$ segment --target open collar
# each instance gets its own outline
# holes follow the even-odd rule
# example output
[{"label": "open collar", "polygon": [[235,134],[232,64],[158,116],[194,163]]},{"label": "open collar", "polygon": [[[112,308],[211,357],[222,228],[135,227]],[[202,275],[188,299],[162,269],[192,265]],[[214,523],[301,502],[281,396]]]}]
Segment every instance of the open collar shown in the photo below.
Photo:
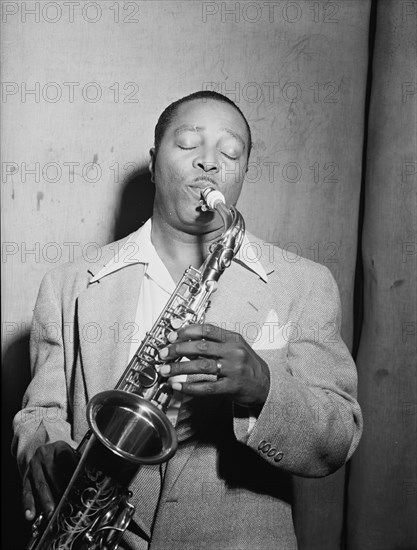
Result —
[{"label": "open collar", "polygon": [[[93,276],[89,282],[90,284],[96,282],[113,273],[130,265],[141,263],[145,265],[146,272],[159,284],[170,292],[173,291],[173,283],[168,271],[162,261],[159,257],[152,243],[151,239],[152,217],[143,226],[129,236],[124,242],[119,249],[116,249],[113,255]],[[264,282],[268,281],[267,273],[259,258],[259,245],[255,242],[245,233],[243,241],[239,251],[233,260],[260,277]]]}]

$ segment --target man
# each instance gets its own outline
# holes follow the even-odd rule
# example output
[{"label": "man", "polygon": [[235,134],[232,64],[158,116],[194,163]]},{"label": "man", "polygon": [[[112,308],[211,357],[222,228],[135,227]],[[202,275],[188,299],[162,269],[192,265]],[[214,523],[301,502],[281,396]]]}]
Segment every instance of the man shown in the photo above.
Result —
[{"label": "man", "polygon": [[[138,510],[121,545],[126,548],[149,548],[290,550],[297,548],[291,516],[290,474],[313,477],[324,476],[340,468],[353,453],[360,438],[362,421],[356,395],[356,371],[352,360],[339,334],[340,308],[337,286],[327,269],[310,261],[286,262],[279,249],[255,262],[252,245],[259,247],[260,241],[247,233],[241,252],[221,277],[204,324],[173,331],[159,355],[165,363],[161,370],[176,391],[167,415],[175,426],[185,409],[189,411],[186,433],[166,469],[142,468],[132,487]],[[155,128],[155,146],[151,151],[150,169],[156,192],[152,219],[127,239],[103,248],[101,259],[94,265],[83,260],[58,268],[45,276],[35,309],[32,345],[33,379],[24,397],[23,410],[15,417],[15,448],[24,481],[23,501],[27,519],[32,520],[40,510],[51,511],[57,498],[60,472],[70,467],[72,451],[86,431],[85,409],[87,401],[99,391],[113,388],[145,333],[149,330],[189,264],[199,269],[208,252],[208,245],[224,231],[219,215],[200,208],[201,190],[208,186],[221,190],[230,206],[238,201],[247,168],[251,145],[250,127],[239,108],[227,98],[214,92],[197,92],[167,107]],[[316,338],[312,326],[332,323],[335,333],[328,343]],[[129,326],[134,327],[134,338],[127,338]],[[100,337],[88,336],[92,326]],[[205,381],[189,375],[206,375]]]}]

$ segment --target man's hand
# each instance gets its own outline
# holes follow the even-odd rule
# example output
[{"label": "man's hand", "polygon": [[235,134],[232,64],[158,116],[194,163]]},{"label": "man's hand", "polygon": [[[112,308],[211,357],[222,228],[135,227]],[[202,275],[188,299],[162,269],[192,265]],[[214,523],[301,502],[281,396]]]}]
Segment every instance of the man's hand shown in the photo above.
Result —
[{"label": "man's hand", "polygon": [[[227,395],[235,402],[241,405],[250,407],[264,404],[268,395],[270,383],[270,378],[268,366],[253,350],[240,334],[222,329],[209,324],[198,324],[188,326],[170,334],[168,338],[171,344],[159,352],[160,358],[168,364],[161,367],[160,374],[169,377],[182,374],[211,374],[218,375],[217,381],[209,382],[189,382],[181,384],[174,382],[172,387],[186,394],[194,396],[217,395]],[[192,360],[185,362],[178,362],[169,364],[170,360],[175,360],[182,357],[186,357]]]},{"label": "man's hand", "polygon": [[29,464],[29,469],[23,481],[23,505],[26,519],[30,521],[34,520],[35,516],[43,512],[47,516],[51,515],[71,476],[76,466],[76,459],[73,448],[64,441],[58,441],[58,442],[42,445],[37,449]]}]

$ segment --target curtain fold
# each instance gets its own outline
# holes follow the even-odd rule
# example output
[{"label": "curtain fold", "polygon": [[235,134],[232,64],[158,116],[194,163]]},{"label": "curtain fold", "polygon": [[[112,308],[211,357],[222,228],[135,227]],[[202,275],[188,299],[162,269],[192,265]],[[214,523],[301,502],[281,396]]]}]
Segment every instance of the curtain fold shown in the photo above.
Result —
[{"label": "curtain fold", "polygon": [[417,171],[416,80],[416,2],[378,1],[375,45],[372,63],[373,73],[367,151],[364,218],[362,248],[364,272],[364,316],[357,361],[359,380],[359,398],[364,416],[365,429],[361,443],[351,462],[348,493],[347,520],[347,550],[410,550],[417,547],[416,472],[416,325],[416,262],[417,256],[416,233],[416,175]]}]

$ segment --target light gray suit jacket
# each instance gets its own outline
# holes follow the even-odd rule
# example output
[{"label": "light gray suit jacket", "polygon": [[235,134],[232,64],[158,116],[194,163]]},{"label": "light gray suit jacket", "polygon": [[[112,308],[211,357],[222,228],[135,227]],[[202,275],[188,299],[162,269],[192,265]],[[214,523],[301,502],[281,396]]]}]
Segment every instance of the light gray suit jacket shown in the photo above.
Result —
[{"label": "light gray suit jacket", "polygon": [[[286,325],[283,345],[277,349],[256,349],[269,366],[271,382],[269,394],[248,437],[249,411],[216,396],[195,401],[194,425],[196,437],[183,444],[168,465],[153,532],[151,549],[214,550],[286,550],[297,549],[291,512],[290,474],[312,477],[325,476],[342,466],[351,456],[359,441],[362,428],[361,412],[356,399],[356,368],[340,335],[340,302],[337,286],[327,268],[302,258],[290,262],[281,249],[268,247],[254,236],[247,236],[263,253],[261,261],[268,276],[268,284],[246,267],[236,262],[222,274],[218,290],[213,296],[206,320],[242,334],[247,339],[258,334],[271,310],[275,310],[280,325]],[[22,475],[39,444],[63,439],[75,447],[87,429],[85,411],[88,400],[99,391],[113,388],[126,365],[139,291],[144,271],[142,264],[129,265],[90,285],[90,280],[114,254],[123,241],[102,247],[100,259],[94,263],[81,259],[53,270],[44,277],[35,308],[31,340],[33,379],[24,396],[23,408],[14,419],[14,448]]]}]

